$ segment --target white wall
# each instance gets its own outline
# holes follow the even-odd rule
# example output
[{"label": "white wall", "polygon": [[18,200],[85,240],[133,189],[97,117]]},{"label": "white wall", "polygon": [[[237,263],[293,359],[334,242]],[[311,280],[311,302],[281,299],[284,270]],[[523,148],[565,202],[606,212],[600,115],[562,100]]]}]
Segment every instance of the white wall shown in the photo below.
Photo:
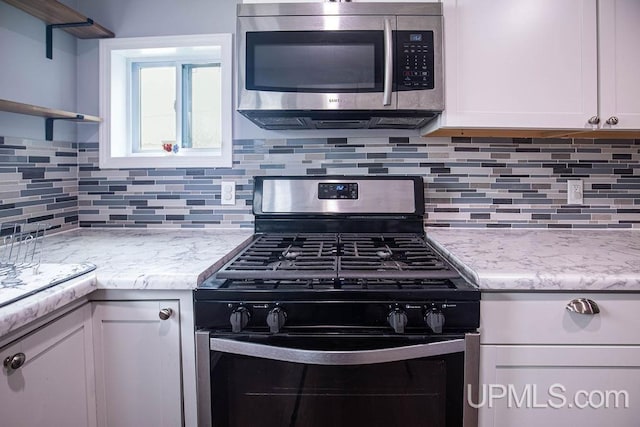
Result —
[{"label": "white wall", "polygon": [[[53,30],[53,61],[46,58],[46,41],[45,36],[46,26],[44,22],[0,0],[0,98],[13,101],[76,112],[76,45],[75,38],[61,30]],[[36,139],[44,139],[44,118],[0,112],[0,136],[12,136]],[[76,125],[66,122],[56,122],[54,136],[56,140],[76,141]],[[73,6],[68,0],[66,4]]]}]

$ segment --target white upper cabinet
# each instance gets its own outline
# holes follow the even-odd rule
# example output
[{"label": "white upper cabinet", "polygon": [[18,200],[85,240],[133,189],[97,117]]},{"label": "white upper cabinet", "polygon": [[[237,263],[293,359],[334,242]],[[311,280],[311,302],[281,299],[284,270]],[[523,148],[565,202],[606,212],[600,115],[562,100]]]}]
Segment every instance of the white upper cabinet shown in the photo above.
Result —
[{"label": "white upper cabinet", "polygon": [[589,117],[597,115],[597,63],[596,0],[473,0],[444,0],[445,56],[445,111],[438,124],[443,127],[490,128],[518,128],[585,129]]},{"label": "white upper cabinet", "polygon": [[600,1],[599,6],[599,47],[600,67],[599,71],[600,97],[599,115],[601,120],[600,125],[602,129],[640,129],[640,0],[615,0],[613,1]]}]

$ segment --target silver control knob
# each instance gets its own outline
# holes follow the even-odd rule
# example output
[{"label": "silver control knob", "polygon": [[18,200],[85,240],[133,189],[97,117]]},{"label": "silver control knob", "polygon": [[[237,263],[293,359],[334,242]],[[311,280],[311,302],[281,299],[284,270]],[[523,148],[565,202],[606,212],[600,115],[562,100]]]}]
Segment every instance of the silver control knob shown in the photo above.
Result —
[{"label": "silver control knob", "polygon": [[404,333],[405,327],[407,324],[408,319],[406,314],[403,310],[399,309],[395,309],[389,313],[387,320],[389,324],[394,330],[396,333],[400,334]]},{"label": "silver control knob", "polygon": [[241,332],[244,327],[248,324],[250,318],[250,314],[248,310],[244,307],[238,307],[231,313],[230,320],[231,325],[233,333],[237,333]]},{"label": "silver control knob", "polygon": [[435,333],[442,333],[443,328],[445,321],[445,317],[443,313],[439,311],[435,310],[431,310],[426,313],[425,317],[425,321],[428,327]]},{"label": "silver control knob", "polygon": [[283,309],[279,307],[275,307],[274,309],[270,310],[267,315],[266,322],[269,327],[271,333],[278,333],[285,323],[286,319],[286,313]]}]

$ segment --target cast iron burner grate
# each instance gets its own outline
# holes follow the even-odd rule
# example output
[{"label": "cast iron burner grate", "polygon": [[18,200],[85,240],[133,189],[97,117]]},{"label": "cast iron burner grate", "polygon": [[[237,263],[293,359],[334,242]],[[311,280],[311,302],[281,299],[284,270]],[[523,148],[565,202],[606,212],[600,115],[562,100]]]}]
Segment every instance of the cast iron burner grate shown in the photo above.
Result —
[{"label": "cast iron burner grate", "polygon": [[221,279],[323,280],[374,279],[451,279],[460,276],[430,248],[421,236],[413,234],[315,233],[285,234],[273,233],[258,236],[248,247],[218,272],[217,277]]}]

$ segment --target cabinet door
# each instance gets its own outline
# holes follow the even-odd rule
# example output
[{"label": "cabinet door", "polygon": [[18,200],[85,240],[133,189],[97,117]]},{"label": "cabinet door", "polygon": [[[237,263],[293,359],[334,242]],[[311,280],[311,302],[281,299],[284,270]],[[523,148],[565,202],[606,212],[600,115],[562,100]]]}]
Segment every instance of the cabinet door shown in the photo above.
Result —
[{"label": "cabinet door", "polygon": [[[598,10],[599,18],[600,90],[600,105],[601,127],[605,129],[640,129],[640,82],[639,78],[640,68],[640,24],[640,0],[612,0],[601,3]],[[614,117],[618,119],[618,125],[607,124],[607,120]]]},{"label": "cabinet door", "polygon": [[[93,314],[94,328],[98,425],[105,427],[173,427],[182,425],[182,406],[179,321],[179,306],[177,301],[111,301],[107,302],[94,302]],[[164,321],[159,316],[159,312],[164,309],[171,309],[171,316]]]},{"label": "cabinet door", "polygon": [[13,370],[3,366],[0,381],[0,425],[5,427],[46,426],[96,426],[95,395],[93,376],[93,355],[91,333],[91,310],[88,304],[41,328],[12,344],[0,349],[0,361],[23,353],[25,357],[23,365]]},{"label": "cabinet door", "polygon": [[637,427],[640,414],[640,347],[630,346],[481,346],[481,396],[476,404],[483,404],[479,410],[480,427],[505,427],[576,426],[598,426]]},{"label": "cabinet door", "polygon": [[444,0],[445,56],[445,109],[441,124],[446,127],[491,127],[581,129],[587,127],[587,119],[597,114],[597,53],[596,0],[483,0]]}]

